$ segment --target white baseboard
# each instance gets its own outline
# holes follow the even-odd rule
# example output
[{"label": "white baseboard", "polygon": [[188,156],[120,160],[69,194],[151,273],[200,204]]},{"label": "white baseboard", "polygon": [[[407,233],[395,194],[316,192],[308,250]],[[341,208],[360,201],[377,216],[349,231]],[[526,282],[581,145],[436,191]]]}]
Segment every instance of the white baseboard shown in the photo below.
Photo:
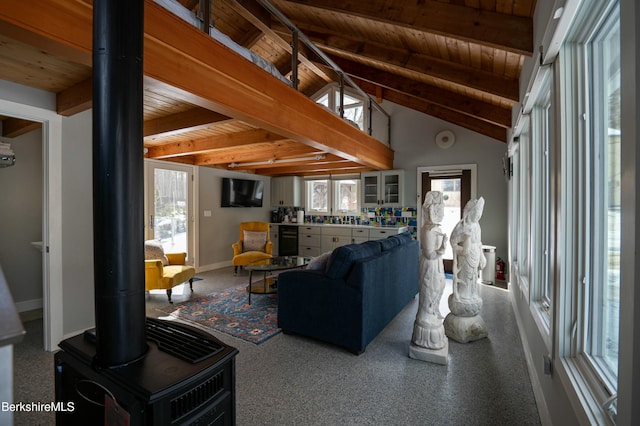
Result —
[{"label": "white baseboard", "polygon": [[196,268],[196,273],[205,272],[207,271],[219,269],[227,267],[232,266],[232,264],[230,260],[228,261],[219,262],[215,263],[206,265],[201,265]]},{"label": "white baseboard", "polygon": [[528,339],[517,308],[517,303],[515,299],[516,293],[511,285],[512,290],[510,293],[511,304],[515,314],[516,322],[518,328],[522,343],[528,371],[541,422],[542,425],[551,425],[551,418],[542,387],[538,378],[532,357]]},{"label": "white baseboard", "polygon": [[18,302],[15,303],[16,308],[17,312],[24,312],[43,308],[43,300],[44,299],[40,298],[38,299],[34,299]]}]

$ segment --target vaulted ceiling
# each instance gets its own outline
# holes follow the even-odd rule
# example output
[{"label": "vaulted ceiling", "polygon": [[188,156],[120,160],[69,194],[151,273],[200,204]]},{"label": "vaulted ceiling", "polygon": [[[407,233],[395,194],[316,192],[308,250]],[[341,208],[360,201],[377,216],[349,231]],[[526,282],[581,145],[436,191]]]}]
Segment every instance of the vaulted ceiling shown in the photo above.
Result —
[{"label": "vaulted ceiling", "polygon": [[[498,143],[507,141],[507,129],[511,127],[512,108],[519,100],[518,82],[524,58],[533,54],[533,17],[536,0],[416,0],[410,1],[378,0],[270,0],[276,7],[363,90],[379,102],[390,101],[493,138]],[[231,163],[250,163],[244,170],[267,175],[306,174],[324,173],[336,169],[354,171],[372,169],[371,164],[359,164],[348,156],[275,134],[251,123],[190,103],[152,85],[145,85],[145,144],[147,157],[227,169]],[[47,43],[31,43],[29,37],[19,37],[0,21],[0,78],[56,93],[58,113],[70,116],[91,106],[91,64],[85,59],[45,48]],[[193,0],[177,0],[185,7],[203,19],[209,14],[211,24],[235,41],[273,63],[283,75],[291,77],[291,30],[265,9],[258,0]],[[299,90],[308,97],[339,77],[314,52],[300,43],[298,62]],[[29,131],[36,124],[0,116],[3,121],[3,136],[10,137]],[[53,13],[61,0],[28,0]],[[79,5],[91,5],[91,0],[72,0]],[[265,166],[255,165],[266,160]]]}]

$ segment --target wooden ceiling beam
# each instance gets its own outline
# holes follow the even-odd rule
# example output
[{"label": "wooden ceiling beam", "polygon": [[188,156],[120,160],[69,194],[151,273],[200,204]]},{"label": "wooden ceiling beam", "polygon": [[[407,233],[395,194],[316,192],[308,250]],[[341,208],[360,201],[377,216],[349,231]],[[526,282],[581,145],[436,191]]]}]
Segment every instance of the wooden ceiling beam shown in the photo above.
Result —
[{"label": "wooden ceiling beam", "polygon": [[247,145],[284,140],[285,138],[271,132],[260,129],[246,131],[213,136],[185,142],[180,142],[148,147],[147,158],[164,159],[164,158],[188,155],[194,155],[205,151],[209,151],[226,148],[235,148]]},{"label": "wooden ceiling beam", "polygon": [[360,57],[382,66],[395,68],[404,72],[409,71],[482,92],[495,96],[514,104],[519,101],[519,82],[517,78],[510,78],[456,63],[409,51],[405,48],[389,45],[383,45],[364,40],[359,40],[343,34],[320,33],[316,25],[309,29],[306,24],[302,24],[301,29],[317,46],[328,54],[344,58]]},{"label": "wooden ceiling beam", "polygon": [[319,107],[314,101],[275,79],[269,80],[266,72],[228,49],[216,48],[220,43],[180,20],[150,0],[145,0],[145,84],[154,84],[154,89],[176,99],[240,119],[254,126],[266,129],[315,148],[338,155],[372,168],[384,170],[393,168],[393,150],[347,123],[336,118],[334,114]]},{"label": "wooden ceiling beam", "polygon": [[354,165],[354,163],[331,154],[322,154],[323,159],[316,160],[314,159],[302,159],[290,158],[283,162],[277,162],[283,160],[276,160],[272,163],[265,161],[249,161],[231,166],[233,165],[228,165],[229,170],[240,171],[253,170],[253,171],[265,169],[282,168],[289,167],[287,168],[300,167],[306,169],[315,169],[328,167],[332,168],[348,164],[350,165]]},{"label": "wooden ceiling beam", "polygon": [[[424,99],[429,102],[467,115],[476,117],[494,124],[507,128],[511,127],[512,113],[510,109],[455,93],[421,82],[346,60],[339,58],[332,58],[343,70],[352,77],[357,85],[359,80],[365,80],[371,83],[397,91],[405,94]],[[380,92],[376,89],[375,97],[382,96]]]},{"label": "wooden ceiling beam", "polygon": [[260,174],[268,176],[298,175],[329,174],[342,174],[357,173],[369,170],[361,165],[353,162],[344,161],[325,164],[314,165],[284,166],[260,169]]},{"label": "wooden ceiling beam", "polygon": [[58,114],[69,117],[78,113],[92,108],[92,93],[93,81],[91,77],[78,83],[67,89],[57,93],[56,98],[56,110]]},{"label": "wooden ceiling beam", "polygon": [[257,144],[244,146],[247,149],[221,149],[210,152],[194,155],[195,165],[209,166],[217,164],[227,164],[231,163],[264,161],[288,158],[321,154],[323,153],[311,147],[291,141],[281,141],[283,142]]},{"label": "wooden ceiling beam", "polygon": [[[507,129],[503,127],[488,122],[429,102],[425,100],[389,89],[384,91],[384,99],[415,110],[476,132],[505,143],[507,142]],[[362,90],[370,94],[375,94],[377,85],[364,81],[360,81]]]},{"label": "wooden ceiling beam", "polygon": [[226,123],[234,119],[221,114],[202,108],[197,107],[192,109],[167,116],[144,121],[144,137],[152,140],[156,138],[172,136],[188,132],[209,128],[221,123]]},{"label": "wooden ceiling beam", "polygon": [[14,138],[25,134],[37,129],[41,128],[41,123],[39,122],[16,118],[9,117],[2,120],[2,136],[9,138]]},{"label": "wooden ceiling beam", "polygon": [[528,56],[533,55],[533,19],[529,18],[486,11],[486,10],[433,0],[424,0],[413,2],[391,2],[384,0],[286,0],[287,2],[300,4],[311,8],[328,10],[339,14],[356,16],[377,23],[381,23],[422,32],[436,34],[443,36]]},{"label": "wooden ceiling beam", "polygon": [[[266,72],[174,15],[152,0],[145,0],[144,70],[146,83],[175,99],[245,121],[249,124],[327,152],[333,153],[372,168],[385,170],[393,168],[393,150],[324,110],[302,94],[270,77]],[[7,28],[13,29],[9,35],[35,47],[57,52],[60,56],[82,64],[92,64],[92,7],[89,1],[77,0],[23,0],[9,3],[0,9],[0,28],[5,35]]]}]

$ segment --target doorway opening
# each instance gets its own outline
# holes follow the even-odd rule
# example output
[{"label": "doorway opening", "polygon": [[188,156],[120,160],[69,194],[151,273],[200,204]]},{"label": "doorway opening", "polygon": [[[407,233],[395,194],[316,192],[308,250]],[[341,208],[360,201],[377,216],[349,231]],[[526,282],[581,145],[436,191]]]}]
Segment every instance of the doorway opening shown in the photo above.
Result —
[{"label": "doorway opening", "polygon": [[[475,197],[476,189],[476,165],[452,165],[448,166],[426,167],[418,168],[419,207],[418,212],[418,237],[420,233],[419,229],[422,225],[422,219],[421,205],[428,191],[439,191],[443,193],[444,208],[444,216],[441,226],[443,231],[449,237],[453,229],[462,217],[463,208],[471,198]],[[451,273],[453,268],[453,255],[451,247],[448,243],[443,259],[445,272]]]}]

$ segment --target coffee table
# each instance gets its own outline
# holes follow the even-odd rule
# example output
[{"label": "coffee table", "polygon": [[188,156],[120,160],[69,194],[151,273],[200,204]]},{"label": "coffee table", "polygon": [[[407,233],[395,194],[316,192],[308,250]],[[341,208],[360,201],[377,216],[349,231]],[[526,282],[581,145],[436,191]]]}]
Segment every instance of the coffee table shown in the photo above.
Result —
[{"label": "coffee table", "polygon": [[[277,271],[281,271],[306,267],[311,258],[295,256],[277,256],[271,258],[259,260],[245,265],[244,269],[250,272],[248,289],[249,295],[249,304],[251,304],[251,293],[262,294],[277,293],[277,277],[267,277],[267,275]],[[263,279],[255,282],[252,281],[253,272],[263,272]]]}]

